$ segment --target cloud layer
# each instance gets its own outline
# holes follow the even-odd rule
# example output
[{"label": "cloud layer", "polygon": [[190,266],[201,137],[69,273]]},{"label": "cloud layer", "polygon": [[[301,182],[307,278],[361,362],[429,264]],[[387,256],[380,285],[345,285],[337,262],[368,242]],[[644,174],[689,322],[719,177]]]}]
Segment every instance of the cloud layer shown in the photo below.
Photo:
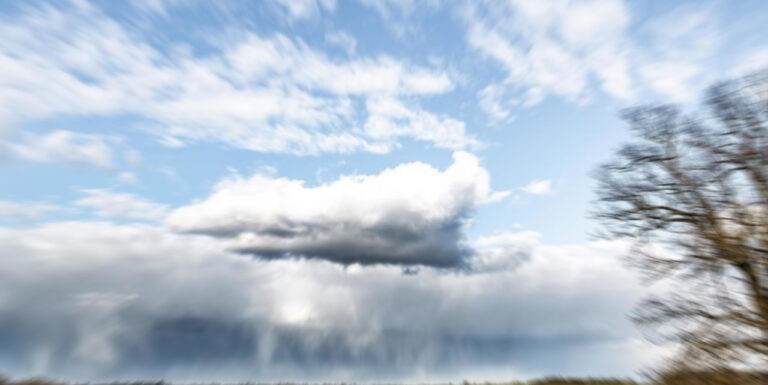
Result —
[{"label": "cloud layer", "polygon": [[530,107],[549,97],[559,97],[573,102],[584,103],[594,98],[598,91],[621,101],[635,101],[640,94],[648,98],[661,96],[667,100],[683,102],[693,99],[716,71],[715,55],[722,42],[715,8],[710,4],[703,6],[681,5],[662,14],[645,19],[632,12],[632,4],[622,0],[560,0],[541,2],[514,0],[505,2],[491,1],[471,2],[462,13],[466,28],[466,43],[501,69],[503,74],[478,92],[478,104],[494,121],[512,118],[514,109]]},{"label": "cloud layer", "polygon": [[18,230],[0,229],[0,359],[4,371],[20,376],[39,374],[81,380],[128,378],[184,380],[287,380],[302,381],[456,379],[464,378],[495,379],[540,375],[556,370],[565,374],[626,374],[648,359],[652,351],[637,341],[625,316],[640,292],[632,275],[618,264],[616,256],[624,251],[623,244],[604,242],[566,246],[543,245],[535,234],[499,234],[479,241],[476,245],[482,254],[468,274],[423,267],[416,275],[405,274],[396,266],[344,267],[324,261],[290,260],[264,261],[227,253],[211,238],[175,234],[154,226],[69,222]]},{"label": "cloud layer", "polygon": [[41,135],[28,133],[14,140],[6,140],[0,141],[0,156],[8,157],[32,162],[49,163],[70,163],[83,164],[105,169],[113,166],[114,151],[113,146],[120,139],[113,137],[79,133],[67,130],[57,130]]},{"label": "cloud layer", "polygon": [[[307,45],[304,41],[277,33],[262,36],[247,30],[236,30],[225,38],[200,41],[197,49],[180,42],[165,49],[157,49],[141,31],[116,21],[86,2],[73,2],[60,6],[48,5],[23,9],[19,14],[4,17],[0,29],[0,82],[5,90],[0,96],[0,132],[9,130],[22,122],[39,121],[62,115],[89,116],[129,116],[137,119],[143,129],[163,139],[165,144],[178,146],[188,142],[209,141],[255,151],[298,154],[345,153],[360,151],[383,153],[399,146],[402,139],[425,141],[437,147],[453,149],[471,148],[479,143],[466,134],[463,122],[420,109],[416,102],[422,98],[449,92],[454,86],[452,79],[442,70],[415,65],[383,55],[372,58],[337,59]],[[409,98],[408,107],[400,103],[394,117],[391,110],[365,107],[381,97],[396,103],[404,97]],[[86,149],[89,161],[102,165],[108,162],[92,144]],[[291,6],[287,8],[296,18],[317,7],[308,1],[305,6]]]},{"label": "cloud layer", "polygon": [[133,194],[125,193],[121,193],[100,189],[87,189],[82,191],[85,196],[73,202],[75,206],[91,209],[98,217],[107,218],[117,218],[145,220],[159,220],[165,217],[169,209],[164,205],[143,199]]},{"label": "cloud layer", "polygon": [[492,192],[489,175],[476,157],[468,153],[454,153],[454,163],[442,171],[423,163],[403,164],[375,175],[358,175],[344,176],[333,182],[311,187],[298,180],[278,178],[258,174],[246,179],[235,177],[219,183],[210,197],[200,202],[175,210],[166,221],[174,230],[210,235],[224,239],[231,249],[268,258],[299,256],[324,259],[345,264],[368,264],[383,263],[412,265],[455,266],[460,264],[469,251],[463,240],[465,221],[478,205],[503,198],[506,192]]}]

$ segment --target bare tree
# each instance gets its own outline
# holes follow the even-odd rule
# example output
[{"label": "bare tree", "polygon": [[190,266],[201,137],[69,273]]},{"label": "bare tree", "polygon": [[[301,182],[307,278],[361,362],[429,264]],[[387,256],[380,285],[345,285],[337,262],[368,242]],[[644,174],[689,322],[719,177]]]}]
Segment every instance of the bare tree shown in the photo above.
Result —
[{"label": "bare tree", "polygon": [[674,293],[648,299],[638,309],[636,320],[659,335],[674,339],[687,349],[685,360],[701,362],[714,368],[726,365],[757,365],[764,368],[768,358],[768,70],[713,86],[706,94],[703,108],[695,114],[684,114],[675,106],[640,107],[626,111],[623,116],[636,135],[636,141],[621,148],[615,160],[600,167],[597,173],[598,186],[595,216],[602,221],[607,236],[635,240],[629,260],[648,274],[651,279],[674,278]]}]

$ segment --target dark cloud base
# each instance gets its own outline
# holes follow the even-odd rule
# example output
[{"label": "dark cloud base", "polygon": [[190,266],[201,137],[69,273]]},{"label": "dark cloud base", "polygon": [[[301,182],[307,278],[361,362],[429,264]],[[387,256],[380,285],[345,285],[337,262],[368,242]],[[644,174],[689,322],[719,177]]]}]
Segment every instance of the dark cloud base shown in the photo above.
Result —
[{"label": "dark cloud base", "polygon": [[[373,339],[363,344],[355,343],[355,333],[317,329],[281,327],[190,316],[156,321],[148,326],[143,335],[115,341],[116,355],[114,362],[84,376],[75,349],[76,331],[55,333],[59,338],[46,376],[71,380],[157,380],[162,379],[212,381],[240,380],[277,381],[407,380],[426,372],[434,376],[460,377],[462,368],[477,366],[502,370],[526,368],[526,372],[542,375],[551,367],[567,368],[573,354],[592,345],[612,341],[604,336],[590,335],[577,335],[554,338],[457,336],[425,333],[381,332]],[[0,322],[0,372],[16,372],[33,361],[36,347],[43,343],[50,344],[49,337],[22,323],[5,319]],[[595,374],[572,368],[572,375]],[[613,374],[609,370],[599,374]],[[356,335],[365,336],[365,330]]]},{"label": "dark cloud base", "polygon": [[373,175],[340,177],[336,181],[308,188],[304,182],[255,175],[249,179],[233,179],[220,183],[207,199],[176,209],[166,220],[169,227],[179,232],[210,236],[221,240],[232,250],[268,259],[303,258],[320,259],[342,264],[453,267],[463,264],[471,252],[466,244],[465,230],[478,206],[506,196],[506,192],[492,192],[488,173],[473,154],[457,152],[452,165],[442,171],[421,163],[406,163]]},{"label": "dark cloud base", "polygon": [[335,237],[334,241],[321,244],[314,244],[289,250],[281,250],[265,246],[255,247],[236,247],[234,251],[265,259],[305,258],[326,260],[346,265],[356,264],[367,265],[385,264],[402,265],[417,265],[437,267],[460,267],[466,263],[466,258],[472,254],[471,248],[463,244],[462,223],[457,222],[440,226],[437,230],[421,231],[406,231],[400,228],[376,229],[359,229],[345,240],[340,236]]},{"label": "dark cloud base", "polygon": [[[263,261],[226,252],[212,238],[178,234],[153,226],[74,222],[18,230],[0,229],[0,372],[14,377],[41,376],[74,381],[157,380],[188,382],[290,381],[297,382],[426,382],[508,380],[552,374],[621,376],[635,371],[646,347],[634,345],[631,325],[625,316],[638,292],[630,276],[614,258],[623,246],[610,243],[556,247],[531,244],[530,236],[514,234],[478,242],[477,270],[453,271],[423,267],[417,275],[403,273],[400,266],[344,266],[328,261],[289,260]],[[524,261],[517,260],[526,249]]]}]

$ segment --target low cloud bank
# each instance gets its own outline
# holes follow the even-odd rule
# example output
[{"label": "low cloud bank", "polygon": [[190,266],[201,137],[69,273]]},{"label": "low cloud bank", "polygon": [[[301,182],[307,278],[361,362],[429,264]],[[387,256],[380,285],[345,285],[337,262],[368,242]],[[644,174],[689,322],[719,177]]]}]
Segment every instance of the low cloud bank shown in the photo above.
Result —
[{"label": "low cloud bank", "polygon": [[462,272],[424,267],[415,274],[404,274],[400,267],[388,265],[342,265],[320,260],[266,260],[249,258],[222,250],[219,242],[208,237],[180,234],[149,225],[118,225],[101,222],[69,222],[24,229],[0,229],[0,370],[14,376],[43,375],[76,380],[122,379],[311,381],[370,380],[457,380],[462,378],[495,379],[553,374],[629,375],[653,352],[637,340],[626,316],[640,292],[632,274],[619,265],[616,256],[624,251],[622,243],[602,242],[565,246],[543,245],[533,233],[500,234],[475,242],[477,264]]}]

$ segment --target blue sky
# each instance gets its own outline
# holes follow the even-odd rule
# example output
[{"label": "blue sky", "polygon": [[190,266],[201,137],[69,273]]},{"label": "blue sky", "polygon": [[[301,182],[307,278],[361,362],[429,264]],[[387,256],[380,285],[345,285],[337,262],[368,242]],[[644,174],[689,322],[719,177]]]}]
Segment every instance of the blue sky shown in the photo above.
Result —
[{"label": "blue sky", "polygon": [[[249,1],[145,0],[128,1],[3,2],[0,8],[0,243],[4,247],[0,287],[18,298],[0,302],[0,337],[10,348],[0,348],[0,372],[22,375],[40,374],[82,379],[149,377],[225,380],[479,380],[554,374],[632,375],[655,354],[623,317],[644,291],[618,260],[626,244],[592,239],[595,224],[588,217],[593,184],[588,174],[630,136],[617,115],[622,108],[642,103],[671,102],[693,108],[706,85],[768,65],[768,35],[762,32],[768,9],[761,0],[693,2],[598,0],[506,1],[310,0]],[[180,294],[187,286],[229,297],[223,308],[205,294],[197,304]],[[24,329],[15,323],[41,316],[73,328],[66,332],[42,321]],[[98,317],[72,315],[82,302],[99,308]],[[590,288],[590,282],[610,274],[606,291]],[[209,331],[205,338],[184,331],[189,322]],[[27,272],[33,267],[48,275],[35,281]],[[290,354],[266,343],[296,345]],[[143,277],[154,277],[160,282],[142,288]],[[443,320],[472,311],[452,325]],[[318,293],[348,298],[339,304]],[[126,335],[143,344],[125,344]],[[342,315],[354,318],[345,329]],[[213,345],[221,354],[206,356]]]}]

